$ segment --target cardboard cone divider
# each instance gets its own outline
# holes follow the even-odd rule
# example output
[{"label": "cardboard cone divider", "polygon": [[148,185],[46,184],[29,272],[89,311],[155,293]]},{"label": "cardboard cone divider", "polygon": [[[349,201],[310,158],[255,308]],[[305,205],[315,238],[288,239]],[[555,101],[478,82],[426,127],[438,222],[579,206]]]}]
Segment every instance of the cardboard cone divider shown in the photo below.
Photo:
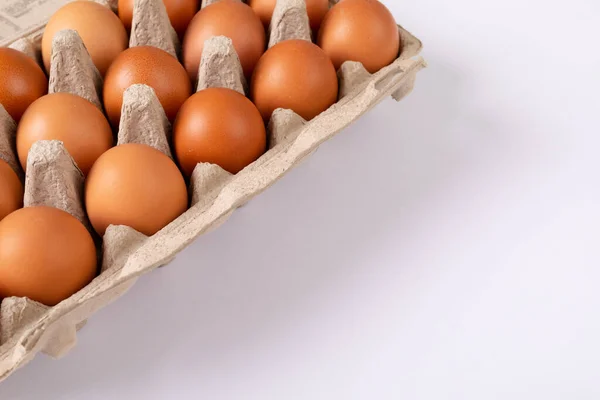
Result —
[{"label": "cardboard cone divider", "polygon": [[236,91],[245,96],[248,91],[248,87],[240,62],[239,58],[235,50],[231,39],[224,36],[214,36],[205,41],[203,49],[198,73],[196,91],[200,91],[207,88],[214,87],[225,87]]},{"label": "cardboard cone divider", "polygon": [[269,48],[280,42],[285,40],[296,39],[311,41],[311,34],[305,1],[303,0],[278,0],[276,4],[269,27],[268,38],[269,36],[268,45]]},{"label": "cardboard cone divider", "polygon": [[0,103],[0,159],[7,163],[17,174],[23,180],[23,172],[19,161],[16,155],[16,138],[17,124]]},{"label": "cardboard cone divider", "polygon": [[[221,0],[202,0],[201,3],[201,9],[207,7],[207,6]],[[237,0],[235,1],[239,1],[241,0]]]},{"label": "cardboard cone divider", "polygon": [[46,206],[57,208],[67,212],[75,217],[92,233],[91,226],[84,210],[83,197],[84,193],[84,176],[66,149],[61,141],[53,140],[49,141],[43,140],[34,143],[28,153],[25,178],[24,199],[23,203],[24,207]]},{"label": "cardboard cone divider", "polygon": [[20,51],[25,54],[34,59],[40,66],[43,65],[41,54],[39,50],[39,46],[37,47],[31,39],[27,38],[22,38],[10,44],[10,48]]},{"label": "cardboard cone divider", "polygon": [[[54,307],[48,307],[25,298],[4,298],[0,307],[0,381],[28,362],[40,351],[55,357],[64,356],[76,343],[76,331],[84,325],[87,318],[125,293],[141,275],[166,264],[197,237],[221,225],[239,207],[270,186],[315,150],[319,144],[333,136],[389,95],[398,101],[412,91],[417,72],[427,65],[419,55],[421,42],[399,26],[402,48],[397,60],[374,74],[368,73],[359,62],[345,62],[339,70],[339,101],[311,121],[306,121],[292,110],[276,109],[267,126],[268,152],[234,176],[213,163],[198,163],[189,181],[190,209],[150,238],[127,226],[110,226],[104,235],[99,253],[101,257],[101,272],[89,285]],[[25,182],[24,206],[47,205],[68,211],[90,229],[83,205],[84,177],[60,141],[41,141],[33,145],[28,156],[27,173],[23,174],[15,152],[16,124],[0,104],[0,158],[8,163]],[[49,93],[68,92],[85,98],[102,110],[102,79],[76,31],[59,31],[53,39],[50,74]],[[174,158],[169,146],[172,128],[152,88],[137,83],[128,88],[124,94],[117,144],[140,143],[151,146]],[[224,86],[247,96],[248,86],[231,39],[220,35],[206,40],[198,71],[197,90]],[[182,48],[161,0],[135,0],[129,47],[148,45],[163,49],[177,58]],[[305,2],[301,0],[278,0],[268,35],[269,47],[286,39],[311,40]],[[9,45],[30,56],[40,63],[41,28]],[[98,0],[112,9],[116,9],[116,0]],[[202,8],[215,1],[203,0]]]},{"label": "cardboard cone divider", "polygon": [[48,93],[55,93],[65,92],[77,95],[87,100],[102,111],[101,97],[103,81],[101,75],[95,66],[83,42],[78,33],[74,30],[61,30],[55,34],[52,41],[52,45],[49,78]]},{"label": "cardboard cone divider", "polygon": [[132,23],[129,43],[129,47],[144,46],[150,46],[157,47],[176,57],[180,56],[181,46],[177,34],[170,23],[164,3],[162,1],[148,0],[134,0],[134,5]]}]

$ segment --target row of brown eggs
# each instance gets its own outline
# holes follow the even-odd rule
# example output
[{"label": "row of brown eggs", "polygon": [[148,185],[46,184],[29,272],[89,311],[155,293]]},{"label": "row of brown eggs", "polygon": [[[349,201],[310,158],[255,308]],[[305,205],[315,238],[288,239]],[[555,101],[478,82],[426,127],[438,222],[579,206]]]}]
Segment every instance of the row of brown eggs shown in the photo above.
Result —
[{"label": "row of brown eggs", "polygon": [[[163,50],[147,46],[128,48],[127,30],[131,27],[133,0],[119,0],[119,18],[106,7],[93,2],[77,1],[67,4],[52,16],[42,37],[42,53],[45,69],[49,72],[52,39],[55,33],[64,29],[75,29],[82,39],[95,65],[103,77],[103,102],[105,114],[85,99],[69,93],[47,94],[47,79],[42,69],[30,58],[15,50],[0,48],[0,102],[17,123],[16,154],[25,171],[30,147],[39,140],[61,140],[85,176],[85,208],[94,229],[101,237],[109,225],[125,225],[152,236],[188,208],[188,196],[184,176],[189,177],[198,162],[209,162],[235,174],[261,156],[266,148],[266,124],[275,108],[289,108],[309,121],[337,101],[338,85],[336,70],[346,60],[361,61],[368,71],[374,72],[392,62],[398,55],[400,43],[395,22],[387,9],[376,0],[343,0],[328,11],[327,0],[306,0],[310,24],[317,43],[301,40],[285,40],[266,50],[266,32],[276,0],[250,0],[248,4],[232,0],[222,0],[197,11],[198,0],[163,0],[171,23],[183,41],[181,62]],[[23,188],[17,174],[0,159],[0,297],[25,296],[52,306],[84,287],[96,274],[96,253],[91,236],[79,221],[64,211],[47,207],[30,207],[15,211],[22,206]],[[173,126],[172,148],[178,165],[162,152],[146,145],[126,144],[114,147],[113,132],[119,129],[124,90],[137,83],[151,86]],[[231,89],[211,88],[192,94],[205,39],[218,35],[229,36],[239,57],[244,73],[250,84],[250,99]]]}]

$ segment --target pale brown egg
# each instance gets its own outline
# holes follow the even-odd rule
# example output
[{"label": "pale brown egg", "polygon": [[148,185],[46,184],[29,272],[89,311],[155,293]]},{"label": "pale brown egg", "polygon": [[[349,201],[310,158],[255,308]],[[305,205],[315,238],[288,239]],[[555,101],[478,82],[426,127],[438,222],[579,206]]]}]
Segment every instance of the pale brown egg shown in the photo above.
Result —
[{"label": "pale brown egg", "polygon": [[34,143],[41,140],[59,140],[63,142],[65,147],[85,176],[98,157],[113,145],[113,137],[111,128],[103,113],[90,102],[76,95],[65,93],[54,93],[42,97],[31,104],[24,114],[18,127],[16,140],[18,156],[23,169],[26,170],[28,152]]},{"label": "pale brown egg", "polygon": [[119,17],[108,8],[98,3],[91,1],[74,1],[60,8],[50,19],[44,30],[41,47],[43,59],[46,71],[50,71],[51,48],[54,35],[60,30],[71,29],[77,31],[100,74],[104,75],[109,66],[118,55],[128,47],[128,35]]},{"label": "pale brown egg", "polygon": [[324,111],[336,102],[338,93],[338,81],[336,72],[330,59],[319,47],[312,43],[304,40],[287,40],[277,44],[269,49],[261,58],[252,77],[251,86],[252,99],[261,113],[265,121],[269,120],[273,111],[278,108],[291,109],[308,121]]},{"label": "pale brown egg", "polygon": [[0,298],[15,296],[26,297],[49,306],[53,306],[72,295],[84,287],[95,277],[97,270],[97,259],[94,241],[89,233],[79,220],[66,212],[55,208],[39,206],[40,207],[28,207],[15,211],[0,222]]},{"label": "pale brown egg", "polygon": [[250,77],[255,66],[265,49],[266,42],[264,28],[259,18],[248,5],[236,0],[221,0],[200,10],[192,20],[185,35],[183,43],[183,59],[184,65],[192,81],[196,82],[204,41],[214,36],[222,35],[230,38],[239,57],[245,76]]},{"label": "pale brown egg", "polygon": [[174,149],[179,163],[182,169],[187,176],[191,175],[197,163],[204,162],[216,164],[228,171],[235,174],[254,161],[264,153],[266,146],[266,133],[263,121],[259,112],[249,99],[234,90],[222,88],[209,88],[198,92],[188,99],[182,107],[174,125],[173,140]]},{"label": "pale brown egg", "polygon": [[[312,31],[315,33],[317,32],[323,19],[329,8],[329,0],[305,0],[309,22]],[[266,30],[268,28],[276,5],[277,0],[248,0],[248,4],[255,12],[259,17]]]},{"label": "pale brown egg", "polygon": [[0,221],[14,211],[22,207],[23,203],[23,185],[15,172],[4,160],[0,159]]},{"label": "pale brown egg", "polygon": [[165,112],[167,117],[170,121],[174,120],[179,109],[184,102],[192,93],[191,83],[185,70],[176,58],[165,51],[152,46],[139,46],[128,49],[119,55],[111,65],[108,70],[105,77],[103,93],[105,110],[114,128],[118,127],[120,119],[124,91],[133,84],[144,84],[152,87]]},{"label": "pale brown egg", "polygon": [[48,82],[44,73],[38,64],[31,58],[19,51],[8,48],[0,48],[0,103],[17,123],[26,109],[33,101],[47,93],[47,88]]},{"label": "pale brown egg", "polygon": [[[184,34],[187,27],[199,8],[199,0],[163,0],[170,22],[180,39],[183,39]],[[133,17],[133,10],[134,0],[118,0],[118,14],[128,32],[131,28]]]},{"label": "pale brown egg", "polygon": [[322,23],[318,37],[318,44],[329,56],[338,70],[344,61],[360,61],[368,71],[373,73],[390,64],[398,57],[400,49],[400,39],[397,25],[393,16],[387,8],[377,0],[342,0],[328,11]]},{"label": "pale brown egg", "polygon": [[109,225],[123,225],[131,227],[146,235],[151,236],[175,219],[187,209],[188,201],[187,189],[184,179],[175,163],[166,155],[150,146],[139,144],[123,144],[115,147],[103,154],[93,166],[86,181],[85,192],[85,204],[90,221],[98,234],[103,235]]}]

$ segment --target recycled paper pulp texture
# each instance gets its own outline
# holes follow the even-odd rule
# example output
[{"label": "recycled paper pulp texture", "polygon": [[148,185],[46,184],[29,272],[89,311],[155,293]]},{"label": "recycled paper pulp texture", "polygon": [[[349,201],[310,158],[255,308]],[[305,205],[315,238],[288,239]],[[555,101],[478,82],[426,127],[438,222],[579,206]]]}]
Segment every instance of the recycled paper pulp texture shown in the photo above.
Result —
[{"label": "recycled paper pulp texture", "polygon": [[[234,176],[213,164],[198,164],[192,175],[189,188],[191,203],[190,209],[151,238],[123,225],[109,227],[99,247],[102,258],[101,274],[82,290],[54,307],[48,307],[24,298],[3,298],[0,310],[0,381],[41,351],[54,357],[64,356],[76,343],[76,332],[92,314],[124,294],[141,275],[170,262],[176,254],[200,235],[219,226],[239,207],[267,188],[314,151],[318,146],[350,124],[390,94],[398,101],[412,91],[417,72],[426,65],[420,56],[421,42],[403,28],[398,27],[403,49],[398,59],[375,74],[368,73],[359,62],[346,62],[338,72],[340,87],[339,101],[309,123],[290,110],[276,109],[268,125],[269,149],[262,157]],[[89,223],[82,204],[84,177],[60,141],[42,141],[33,146],[29,155],[26,177],[20,168],[15,151],[16,124],[0,105],[0,158],[8,162],[25,181],[25,206],[50,205],[70,212],[89,228]],[[61,31],[53,40],[49,92],[69,92],[82,96],[101,108],[101,79],[76,31]],[[117,143],[143,143],[154,147],[172,157],[169,147],[171,127],[153,90],[146,85],[134,85],[125,92]],[[41,34],[46,21],[67,0],[11,0],[0,8],[0,46],[9,46],[39,60]],[[215,37],[208,42],[200,64],[197,88],[226,87],[246,94],[247,85],[231,40],[225,37]],[[180,54],[180,44],[169,23],[162,0],[136,0],[130,46],[152,45],[174,54]],[[304,0],[279,0],[269,32],[269,45],[291,38],[310,40]],[[98,1],[114,9],[117,1]]]}]

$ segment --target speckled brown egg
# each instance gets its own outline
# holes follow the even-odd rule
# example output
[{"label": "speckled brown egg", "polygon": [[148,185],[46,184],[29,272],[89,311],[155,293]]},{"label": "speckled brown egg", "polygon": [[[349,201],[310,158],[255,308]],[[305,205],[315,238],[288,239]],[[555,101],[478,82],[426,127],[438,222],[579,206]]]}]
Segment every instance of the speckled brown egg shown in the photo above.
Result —
[{"label": "speckled brown egg", "polygon": [[82,172],[86,175],[98,157],[113,145],[113,137],[111,128],[103,113],[90,102],[76,95],[65,93],[54,93],[42,97],[34,102],[25,112],[18,127],[16,140],[19,159],[24,170],[26,170],[28,153],[32,145],[39,140],[59,140],[63,142],[66,149],[73,158]]},{"label": "speckled brown egg", "polygon": [[105,110],[113,126],[118,127],[120,119],[124,91],[133,84],[144,84],[149,86],[153,89],[165,112],[167,117],[170,121],[174,120],[179,109],[186,99],[191,95],[192,89],[190,81],[185,70],[175,57],[164,51],[155,47],[147,46],[137,46],[129,49],[120,54],[109,68],[105,77],[103,93]]},{"label": "speckled brown egg", "polygon": [[17,123],[26,109],[33,101],[47,93],[47,79],[44,73],[40,67],[33,59],[19,51],[8,48],[0,48],[0,103]]},{"label": "speckled brown egg", "polygon": [[[170,22],[180,39],[183,39],[184,34],[187,27],[199,8],[199,0],[163,0]],[[118,0],[118,14],[125,27],[129,31],[131,28],[133,17],[133,10],[134,0]]]},{"label": "speckled brown egg", "polygon": [[249,6],[237,0],[221,0],[200,10],[192,20],[185,35],[183,43],[183,59],[184,65],[192,81],[196,81],[204,42],[211,37],[222,35],[230,38],[239,57],[245,76],[250,77],[255,66],[265,49],[265,31],[259,18]]},{"label": "speckled brown egg", "polygon": [[150,146],[139,144],[125,144],[114,147],[106,152],[96,161],[87,178],[85,189],[85,204],[89,218],[96,232],[103,236],[109,225],[126,225],[150,237],[175,219],[187,209],[188,201],[187,189],[184,179],[175,163],[166,155]]},{"label": "speckled brown egg", "polygon": [[338,70],[344,61],[360,61],[369,72],[374,73],[393,62],[399,55],[400,45],[399,32],[393,16],[387,8],[377,0],[342,0],[327,13],[321,25],[318,37],[318,44],[329,56]]},{"label": "speckled brown egg", "polygon": [[97,259],[94,241],[89,233],[79,220],[66,212],[55,208],[39,206],[19,209],[0,221],[0,298],[13,296],[26,297],[49,306],[52,306],[69,297],[89,283],[95,277],[97,270]]},{"label": "speckled brown egg", "polygon": [[277,108],[284,108],[292,110],[307,120],[312,119],[336,102],[338,93],[338,82],[336,72],[330,59],[319,47],[312,43],[304,40],[287,40],[277,44],[269,49],[261,58],[252,77],[251,86],[252,98],[266,122],[270,118],[273,111]]},{"label": "speckled brown egg", "polygon": [[228,171],[235,174],[254,161],[264,153],[266,145],[266,133],[263,121],[259,112],[249,99],[234,90],[222,88],[209,88],[194,94],[182,107],[174,125],[173,140],[174,148],[179,164],[186,175],[190,176],[197,163],[204,162],[216,164]]},{"label": "speckled brown egg", "polygon": [[107,7],[92,1],[74,1],[60,8],[50,19],[44,30],[41,47],[43,59],[46,71],[50,71],[51,48],[54,35],[60,30],[71,29],[77,31],[100,74],[104,75],[109,66],[118,55],[128,47],[128,35],[119,17]]},{"label": "speckled brown egg", "polygon": [[[317,32],[323,19],[329,8],[329,4],[328,0],[307,0],[305,1],[311,29],[315,33]],[[248,0],[248,4],[255,12],[258,15],[266,29],[268,28],[276,5],[277,0]]]},{"label": "speckled brown egg", "polygon": [[14,211],[22,207],[23,203],[23,185],[15,172],[4,160],[0,159],[0,221],[5,217]]}]

